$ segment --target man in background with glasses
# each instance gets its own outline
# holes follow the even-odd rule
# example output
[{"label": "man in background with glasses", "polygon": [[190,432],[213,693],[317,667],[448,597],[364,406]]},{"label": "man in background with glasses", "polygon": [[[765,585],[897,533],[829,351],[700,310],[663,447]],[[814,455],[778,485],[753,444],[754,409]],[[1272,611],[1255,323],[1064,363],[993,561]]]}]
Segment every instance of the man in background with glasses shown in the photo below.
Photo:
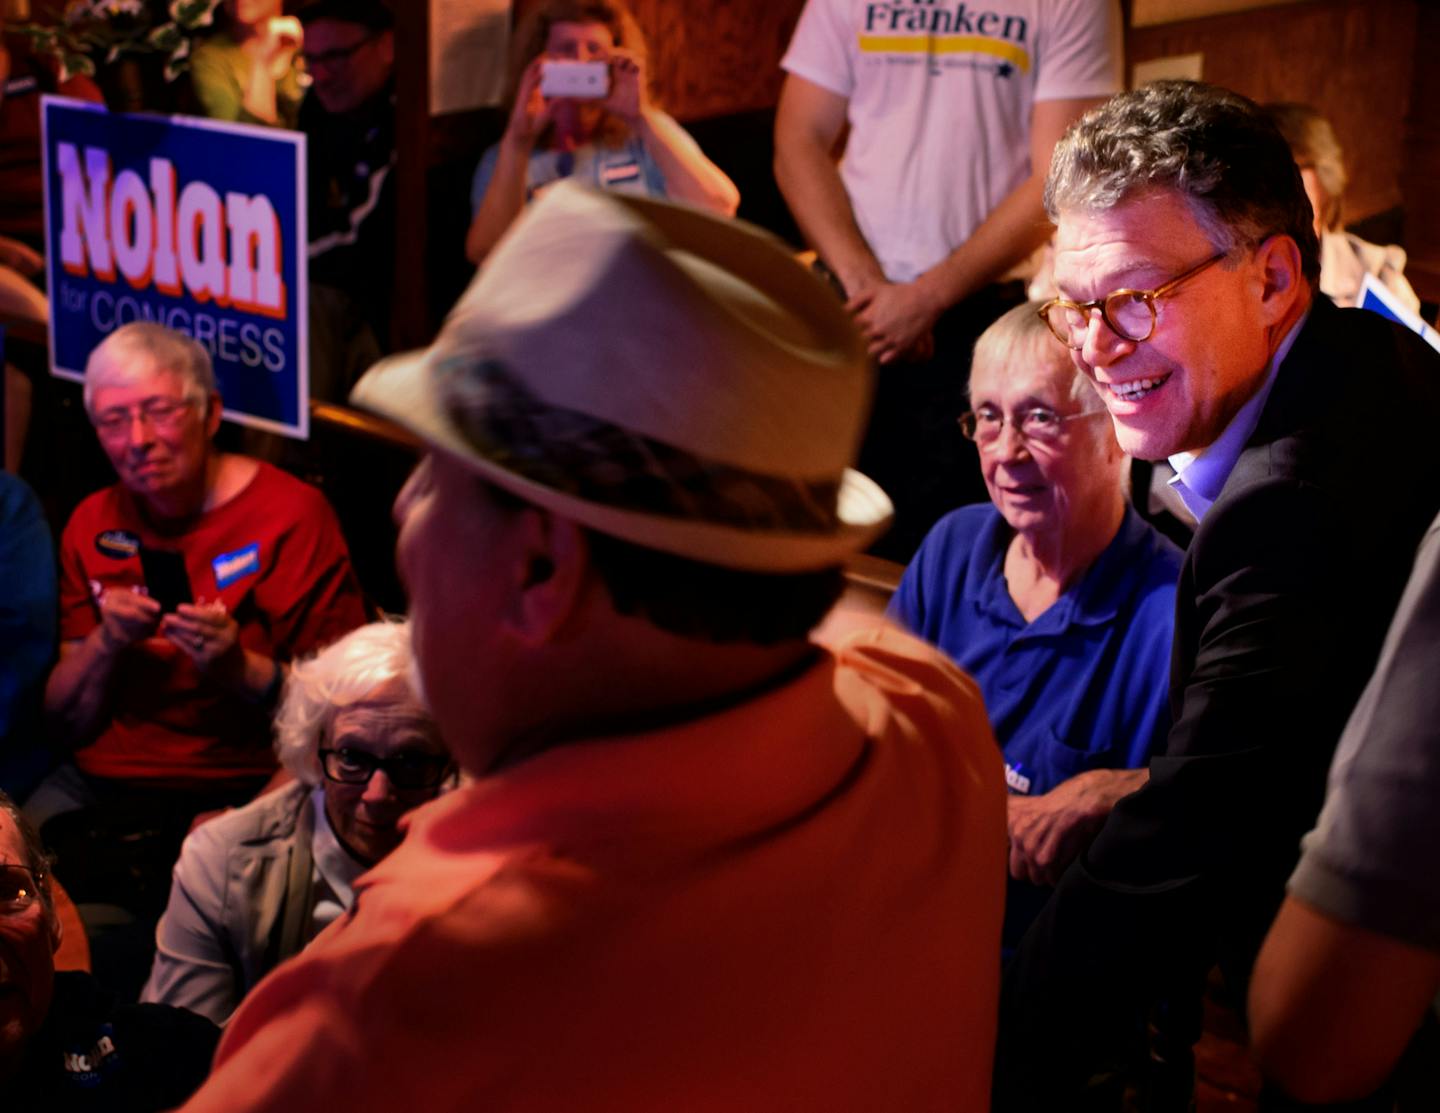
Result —
[{"label": "man in background with glasses", "polygon": [[305,34],[303,57],[311,86],[300,108],[299,128],[307,137],[309,272],[311,304],[312,395],[340,402],[357,374],[377,358],[387,342],[393,284],[396,210],[393,172],[396,160],[395,131],[393,14],[380,0],[316,0],[299,11]]},{"label": "man in background with glasses", "polygon": [[81,1110],[132,1110],[139,1113],[169,1109],[185,1099],[204,1079],[220,1032],[212,1023],[185,1010],[158,1006],[117,1005],[87,972],[56,972],[54,955],[62,937],[47,861],[38,836],[6,794],[0,791],[0,1088],[6,1110],[64,1113]]},{"label": "man in background with glasses", "polygon": [[1003,1109],[1073,1108],[1077,1089],[1120,1059],[1140,1015],[1159,1001],[1165,1004],[1156,1085],[1183,1091],[1151,1095],[1155,1108],[1183,1107],[1191,1081],[1189,1045],[1199,1034],[1199,992],[1213,963],[1241,990],[1322,798],[1326,769],[1344,722],[1373,666],[1417,545],[1440,503],[1433,448],[1356,408],[1357,398],[1383,399],[1385,411],[1432,416],[1440,410],[1440,358],[1414,335],[1364,311],[1338,310],[1317,295],[1318,253],[1309,203],[1285,141],[1252,102],[1223,90],[1189,82],[1160,82],[1118,97],[1080,120],[1057,147],[1046,187],[1047,208],[1057,223],[1055,277],[1060,296],[1042,308],[1045,322],[1104,400],[1121,447],[1144,460],[1170,458],[1180,495],[1200,522],[1180,576],[1171,687],[1172,730],[1144,788],[1120,801],[1090,846],[1067,872],[1006,971],[995,1107]]}]

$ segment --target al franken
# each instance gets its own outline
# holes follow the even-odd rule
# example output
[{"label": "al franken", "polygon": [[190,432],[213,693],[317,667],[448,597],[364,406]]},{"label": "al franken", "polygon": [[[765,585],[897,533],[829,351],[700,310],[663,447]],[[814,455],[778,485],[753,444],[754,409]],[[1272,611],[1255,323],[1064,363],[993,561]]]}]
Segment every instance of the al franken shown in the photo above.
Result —
[{"label": "al franken", "polygon": [[227,191],[224,198],[205,181],[192,180],[178,193],[175,167],[167,158],[150,158],[148,184],[135,169],[123,169],[112,179],[110,156],[103,148],[85,147],[83,159],[75,144],[62,142],[57,145],[57,166],[61,181],[60,259],[66,273],[114,282],[117,270],[134,289],[154,288],[173,297],[185,293],[196,300],[275,318],[285,318],[287,292],[281,274],[281,238],[278,217],[267,197]]},{"label": "al franken", "polygon": [[908,3],[898,2],[872,2],[865,6],[865,34],[896,31],[970,35],[1002,39],[1022,46],[1026,40],[1027,22],[1024,17],[992,11],[977,11],[963,2],[950,7],[940,5],[933,0],[914,0]]}]

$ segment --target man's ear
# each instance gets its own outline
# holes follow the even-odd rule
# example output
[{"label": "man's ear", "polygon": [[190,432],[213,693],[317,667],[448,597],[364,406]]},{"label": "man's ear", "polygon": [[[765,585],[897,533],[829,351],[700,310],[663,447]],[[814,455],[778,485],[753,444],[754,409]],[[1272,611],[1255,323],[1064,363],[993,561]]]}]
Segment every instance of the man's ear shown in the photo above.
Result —
[{"label": "man's ear", "polygon": [[1283,319],[1290,311],[1306,285],[1299,248],[1292,236],[1276,234],[1263,241],[1256,250],[1256,260],[1259,265],[1262,284],[1261,306],[1268,324]]},{"label": "man's ear", "polygon": [[571,520],[556,516],[540,508],[529,507],[520,512],[517,524],[522,541],[517,551],[514,583],[515,603],[511,613],[512,624],[523,645],[538,647],[552,641],[582,605],[588,584],[590,564],[589,549],[583,528]]},{"label": "man's ear", "polygon": [[212,393],[205,399],[205,414],[204,419],[207,438],[213,438],[218,431],[222,419],[223,403],[219,394]]}]

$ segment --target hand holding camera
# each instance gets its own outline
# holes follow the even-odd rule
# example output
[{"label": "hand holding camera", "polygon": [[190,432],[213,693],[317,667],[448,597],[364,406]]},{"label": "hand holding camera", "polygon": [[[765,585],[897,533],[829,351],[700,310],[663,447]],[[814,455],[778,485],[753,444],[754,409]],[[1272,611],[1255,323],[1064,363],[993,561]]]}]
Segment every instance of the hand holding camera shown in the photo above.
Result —
[{"label": "hand holding camera", "polygon": [[649,107],[643,70],[637,58],[625,50],[616,49],[611,53],[610,64],[611,79],[609,94],[604,105],[606,111],[622,119],[630,126],[635,126]]},{"label": "hand holding camera", "polygon": [[584,61],[561,59],[543,59],[541,65],[540,93],[547,101],[562,98],[590,100],[604,99],[610,94],[610,65],[604,61]]},{"label": "hand holding camera", "polygon": [[504,137],[506,142],[527,151],[534,145],[551,121],[551,105],[542,94],[541,87],[542,68],[546,61],[542,56],[534,59],[528,64],[522,74]]}]

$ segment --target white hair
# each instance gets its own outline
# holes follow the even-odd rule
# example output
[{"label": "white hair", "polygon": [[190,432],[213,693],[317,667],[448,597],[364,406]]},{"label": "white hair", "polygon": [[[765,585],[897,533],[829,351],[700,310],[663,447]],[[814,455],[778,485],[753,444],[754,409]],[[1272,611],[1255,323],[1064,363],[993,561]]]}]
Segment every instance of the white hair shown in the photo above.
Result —
[{"label": "white hair", "polygon": [[191,337],[156,323],[147,321],[133,321],[118,328],[93,349],[87,361],[84,376],[83,401],[87,414],[93,415],[92,403],[95,390],[103,386],[129,384],[158,368],[176,374],[184,381],[186,397],[198,402],[218,393],[213,367],[207,350]]},{"label": "white hair", "polygon": [[1097,411],[1104,408],[1103,401],[1086,376],[1075,367],[1066,348],[1054,336],[1037,312],[1044,303],[1039,301],[1029,301],[1013,307],[990,324],[976,341],[973,350],[972,367],[992,367],[1003,370],[1017,361],[1032,362],[1038,360],[1052,367],[1059,377],[1069,374],[1068,384],[1069,397],[1080,404],[1081,412]]},{"label": "white hair", "polygon": [[408,621],[389,619],[361,626],[310,657],[292,665],[275,722],[275,751],[282,765],[304,784],[314,787],[323,779],[317,752],[339,710],[363,700],[376,688],[399,677],[414,696],[414,666]]}]

